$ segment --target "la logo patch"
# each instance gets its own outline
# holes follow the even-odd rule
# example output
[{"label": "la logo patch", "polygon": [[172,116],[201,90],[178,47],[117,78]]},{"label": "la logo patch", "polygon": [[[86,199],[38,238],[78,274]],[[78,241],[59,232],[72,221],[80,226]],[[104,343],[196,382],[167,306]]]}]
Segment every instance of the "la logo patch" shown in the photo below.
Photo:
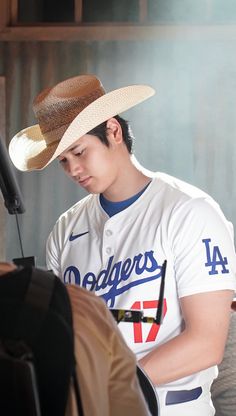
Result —
[{"label": "la logo patch", "polygon": [[208,273],[209,275],[213,275],[218,274],[218,272],[217,268],[220,268],[220,272],[224,274],[225,273],[229,273],[229,269],[225,267],[228,263],[227,257],[223,257],[218,246],[215,246],[211,244],[211,240],[210,238],[208,239],[204,239],[201,241],[205,244],[207,261],[205,264],[206,267],[211,267],[211,268]]}]

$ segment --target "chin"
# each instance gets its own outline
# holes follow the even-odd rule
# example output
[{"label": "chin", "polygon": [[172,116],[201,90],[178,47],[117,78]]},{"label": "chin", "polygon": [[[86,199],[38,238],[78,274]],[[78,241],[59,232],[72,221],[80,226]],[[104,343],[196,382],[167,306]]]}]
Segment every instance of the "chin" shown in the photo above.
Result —
[{"label": "chin", "polygon": [[93,194],[100,194],[101,192],[98,187],[90,186],[86,186],[88,187],[84,187],[84,188],[88,193]]}]

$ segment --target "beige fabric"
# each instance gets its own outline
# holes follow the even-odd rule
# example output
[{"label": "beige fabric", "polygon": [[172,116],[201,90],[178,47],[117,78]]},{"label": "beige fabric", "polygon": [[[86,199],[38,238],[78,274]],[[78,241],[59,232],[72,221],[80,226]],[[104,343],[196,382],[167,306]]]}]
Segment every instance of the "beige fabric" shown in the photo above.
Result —
[{"label": "beige fabric", "polygon": [[[75,351],[77,363],[77,370],[85,414],[87,416],[147,416],[149,414],[137,381],[136,374],[136,360],[134,355],[124,342],[117,325],[102,299],[80,287],[72,285],[67,286],[72,306],[74,324],[75,342]],[[71,390],[66,416],[73,416],[77,415],[72,389]]]}]

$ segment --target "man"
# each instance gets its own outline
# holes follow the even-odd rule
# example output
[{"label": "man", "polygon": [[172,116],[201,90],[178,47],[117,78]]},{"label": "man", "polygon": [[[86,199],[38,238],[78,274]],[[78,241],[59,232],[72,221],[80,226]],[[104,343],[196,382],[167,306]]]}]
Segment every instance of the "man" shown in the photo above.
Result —
[{"label": "man", "polygon": [[165,283],[163,319],[162,325],[139,322],[130,323],[122,322],[119,326],[127,343],[136,354],[140,363],[156,386],[160,402],[161,416],[181,414],[181,416],[197,415],[208,416],[214,414],[210,393],[211,384],[217,373],[217,364],[222,360],[229,324],[231,303],[236,284],[235,276],[236,262],[232,229],[217,204],[210,196],[198,189],[166,174],[148,172],[139,166],[132,156],[132,134],[128,123],[118,115],[153,95],[155,91],[149,86],[133,85],[106,93],[96,76],[84,75],[65,80],[52,88],[43,91],[34,101],[34,110],[40,124],[21,131],[11,141],[9,151],[13,162],[18,169],[27,171],[44,168],[57,158],[68,176],[85,189],[90,195],[81,200],[59,218],[48,239],[47,246],[47,265],[66,283],[76,283],[104,298],[109,308],[145,310],[145,315],[156,316],[161,278],[162,263],[167,260]]},{"label": "man", "polygon": [[[136,362],[135,357],[125,343],[111,314],[106,307],[103,301],[91,293],[81,288],[71,285],[67,287],[72,309],[75,343],[75,356],[77,364],[77,373],[80,386],[81,396],[85,416],[118,416],[122,415],[127,416],[133,415],[142,416],[150,416],[149,412],[138,383],[136,373]],[[16,268],[16,266],[10,263],[0,263],[0,273],[1,279],[11,279],[17,277],[18,284],[22,283],[23,288],[25,285],[25,279],[29,273],[29,268]],[[77,416],[76,402],[73,393],[73,388],[71,388],[66,415],[71,416]],[[15,295],[17,285],[16,280],[12,280],[12,291]],[[40,270],[42,277],[46,271]],[[58,300],[53,298],[54,305]],[[59,353],[54,351],[57,358]]]}]

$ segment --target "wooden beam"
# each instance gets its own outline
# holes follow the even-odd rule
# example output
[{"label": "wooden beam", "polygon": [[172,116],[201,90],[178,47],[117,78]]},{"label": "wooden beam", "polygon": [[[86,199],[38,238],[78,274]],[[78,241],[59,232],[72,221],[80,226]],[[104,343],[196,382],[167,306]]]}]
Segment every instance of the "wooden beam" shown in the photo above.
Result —
[{"label": "wooden beam", "polygon": [[75,21],[76,23],[80,23],[82,22],[83,8],[83,1],[81,0],[76,0],[74,1],[75,13],[74,11]]},{"label": "wooden beam", "polygon": [[0,32],[7,26],[10,24],[10,0],[0,0]]},{"label": "wooden beam", "polygon": [[88,41],[142,41],[165,40],[201,41],[211,40],[218,41],[236,41],[236,25],[197,25],[193,26],[181,25],[125,25],[113,24],[111,25],[98,25],[76,26],[36,26],[32,27],[28,26],[8,27],[0,32],[0,41]]},{"label": "wooden beam", "polygon": [[10,15],[11,25],[17,24],[18,20],[18,0],[11,0],[10,5],[11,3],[10,10]]},{"label": "wooden beam", "polygon": [[[0,261],[4,261],[6,258],[6,208],[5,206],[3,197],[0,189],[0,236],[1,234],[0,243]],[[0,116],[0,139],[1,141],[2,139],[5,144],[6,122],[6,102],[5,81],[5,77],[0,76],[0,109],[1,107]]]},{"label": "wooden beam", "polygon": [[140,23],[145,23],[147,22],[148,8],[147,0],[139,0],[139,19]]}]

